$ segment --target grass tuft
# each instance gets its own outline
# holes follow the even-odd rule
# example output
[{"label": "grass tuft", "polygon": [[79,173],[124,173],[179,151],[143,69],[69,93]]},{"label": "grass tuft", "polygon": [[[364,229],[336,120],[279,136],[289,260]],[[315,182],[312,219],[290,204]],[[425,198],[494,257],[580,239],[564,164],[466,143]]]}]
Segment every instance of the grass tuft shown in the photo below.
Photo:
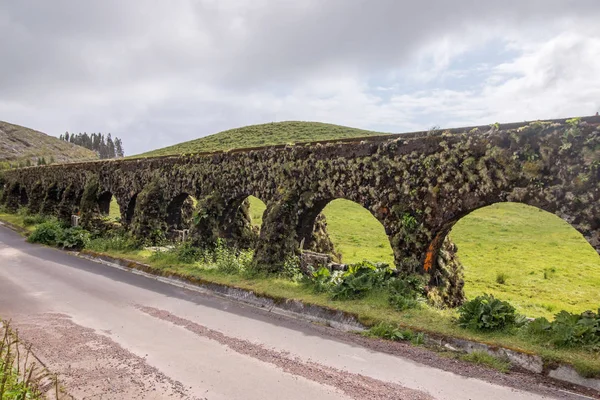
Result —
[{"label": "grass tuft", "polygon": [[478,365],[489,367],[497,370],[503,373],[509,372],[511,365],[509,361],[500,358],[492,355],[484,351],[477,350],[470,353],[459,356],[459,359],[468,362]]}]

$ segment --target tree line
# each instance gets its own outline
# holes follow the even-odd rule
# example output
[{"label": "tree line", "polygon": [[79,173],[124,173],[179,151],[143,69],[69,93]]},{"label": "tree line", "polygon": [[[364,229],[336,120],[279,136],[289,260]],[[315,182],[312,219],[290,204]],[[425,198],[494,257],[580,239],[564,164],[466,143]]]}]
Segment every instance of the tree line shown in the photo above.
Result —
[{"label": "tree line", "polygon": [[85,133],[80,133],[76,134],[67,132],[63,135],[60,135],[59,139],[84,147],[97,153],[101,159],[120,158],[124,157],[124,151],[121,139],[117,137],[113,139],[110,133],[105,136],[103,133],[93,133],[89,134]]}]

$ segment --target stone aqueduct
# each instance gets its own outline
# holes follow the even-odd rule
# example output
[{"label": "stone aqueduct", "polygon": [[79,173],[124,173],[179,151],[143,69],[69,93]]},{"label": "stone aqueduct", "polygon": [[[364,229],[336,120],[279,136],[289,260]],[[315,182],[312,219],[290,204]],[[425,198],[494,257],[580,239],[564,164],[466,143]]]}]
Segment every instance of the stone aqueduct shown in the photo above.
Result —
[{"label": "stone aqueduct", "polygon": [[33,167],[5,171],[1,178],[4,184],[2,202],[9,208],[27,206],[31,211],[52,214],[64,219],[77,212],[88,223],[107,210],[112,195],[119,204],[122,224],[137,237],[149,241],[162,236],[169,229],[181,224],[182,205],[189,195],[199,199],[191,229],[192,240],[197,244],[208,243],[220,237],[234,242],[243,240],[247,222],[242,212],[245,199],[252,194],[267,204],[260,235],[255,244],[255,260],[267,270],[276,271],[288,256],[303,248],[316,250],[315,220],[328,202],[341,197],[363,205],[384,227],[394,253],[396,267],[401,270],[434,273],[437,267],[436,256],[447,234],[457,220],[478,208],[505,201],[525,203],[558,215],[577,229],[600,254],[600,117],[546,121],[354,139],[155,158],[101,161]]}]

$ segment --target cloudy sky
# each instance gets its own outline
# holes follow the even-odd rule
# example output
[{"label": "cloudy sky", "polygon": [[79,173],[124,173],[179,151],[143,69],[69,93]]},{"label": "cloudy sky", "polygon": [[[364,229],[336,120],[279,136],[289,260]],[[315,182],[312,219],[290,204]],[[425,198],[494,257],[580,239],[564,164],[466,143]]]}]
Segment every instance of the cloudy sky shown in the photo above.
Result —
[{"label": "cloudy sky", "polygon": [[66,131],[109,132],[122,138],[129,155],[249,124],[289,120],[321,121],[390,132],[403,132],[439,126],[446,127],[594,114],[600,110],[600,0],[419,0],[168,0],[0,0],[0,120],[21,124],[57,136]]}]

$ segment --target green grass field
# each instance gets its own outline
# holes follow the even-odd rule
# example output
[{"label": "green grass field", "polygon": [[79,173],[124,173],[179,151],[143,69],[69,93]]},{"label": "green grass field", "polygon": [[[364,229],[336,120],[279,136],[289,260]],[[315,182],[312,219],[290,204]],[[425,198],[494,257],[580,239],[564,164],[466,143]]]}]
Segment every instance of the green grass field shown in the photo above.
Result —
[{"label": "green grass field", "polygon": [[[596,252],[575,229],[558,217],[533,207],[515,203],[501,203],[477,210],[459,221],[449,235],[459,247],[458,255],[465,266],[466,281],[465,290],[469,299],[484,293],[490,293],[502,299],[508,300],[522,313],[530,317],[544,316],[550,318],[560,310],[579,312],[600,307],[600,258]],[[326,216],[330,237],[346,264],[366,260],[393,263],[393,254],[383,227],[366,209],[348,200],[338,199],[328,204],[323,212]],[[257,198],[251,198],[251,212],[254,224],[259,224],[265,207]],[[496,280],[499,274],[504,274],[505,284],[499,284]]]}]

